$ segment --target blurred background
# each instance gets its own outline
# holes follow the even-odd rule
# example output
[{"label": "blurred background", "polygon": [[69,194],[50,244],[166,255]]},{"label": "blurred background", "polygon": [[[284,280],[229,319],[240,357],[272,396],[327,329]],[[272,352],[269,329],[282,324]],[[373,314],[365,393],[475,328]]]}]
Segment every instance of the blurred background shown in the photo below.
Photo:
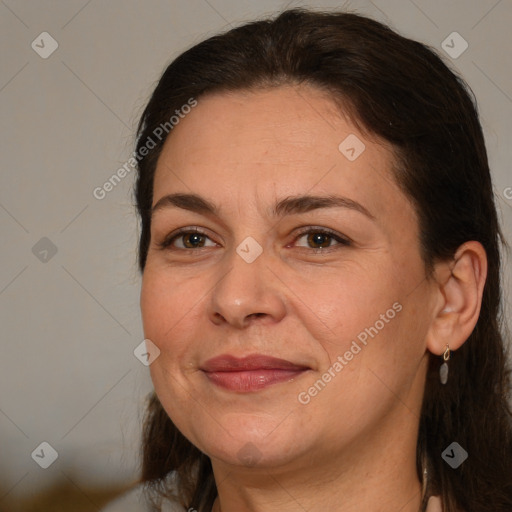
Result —
[{"label": "blurred background", "polygon": [[[3,252],[0,270],[0,309],[2,332],[0,363],[0,511],[90,511],[95,511],[137,480],[140,427],[145,400],[152,389],[148,368],[137,358],[143,338],[139,309],[140,278],[136,267],[137,225],[131,191],[135,175],[131,169],[115,186],[103,185],[132,155],[136,123],[148,98],[165,66],[182,51],[203,39],[254,18],[295,6],[356,11],[387,23],[405,35],[433,46],[468,81],[478,99],[505,236],[512,241],[512,69],[510,51],[512,44],[512,1],[506,0],[375,0],[289,2],[273,0],[76,0],[58,1],[0,0],[0,91],[1,147],[0,220]],[[511,265],[507,259],[505,302],[510,317]]]}]

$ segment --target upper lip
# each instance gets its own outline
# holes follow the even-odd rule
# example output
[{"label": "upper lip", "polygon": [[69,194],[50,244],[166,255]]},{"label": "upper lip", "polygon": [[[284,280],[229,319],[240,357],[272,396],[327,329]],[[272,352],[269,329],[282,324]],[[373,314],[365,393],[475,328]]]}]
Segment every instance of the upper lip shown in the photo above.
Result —
[{"label": "upper lip", "polygon": [[208,360],[202,365],[200,369],[206,372],[225,372],[246,371],[266,369],[267,370],[273,369],[278,370],[297,370],[295,371],[310,369],[307,366],[290,362],[290,361],[260,354],[255,354],[240,358],[228,354],[224,354]]}]

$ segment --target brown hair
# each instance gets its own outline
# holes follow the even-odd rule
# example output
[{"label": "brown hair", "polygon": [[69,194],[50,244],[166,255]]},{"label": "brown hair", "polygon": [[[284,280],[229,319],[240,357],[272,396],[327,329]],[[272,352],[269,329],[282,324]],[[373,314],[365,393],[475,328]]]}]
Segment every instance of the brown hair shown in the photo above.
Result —
[{"label": "brown hair", "polygon": [[[138,129],[137,154],[153,138],[156,146],[139,162],[135,194],[141,225],[139,249],[139,268],[143,273],[150,239],[150,215],[156,164],[166,137],[154,137],[160,127],[191,98],[199,99],[207,93],[277,87],[284,84],[309,84],[329,92],[333,100],[342,102],[360,128],[391,143],[396,158],[395,179],[417,209],[420,224],[421,251],[428,277],[435,261],[451,259],[459,246],[470,239],[481,243],[487,254],[489,268],[479,320],[470,338],[450,358],[450,380],[447,386],[439,385],[439,358],[431,354],[421,415],[417,448],[417,468],[420,481],[423,460],[427,462],[429,474],[427,496],[440,494],[445,511],[492,512],[512,510],[512,415],[509,404],[510,372],[507,368],[502,321],[500,282],[500,234],[484,140],[474,99],[466,83],[445,65],[433,50],[418,42],[400,36],[385,25],[357,14],[294,9],[283,12],[273,19],[252,22],[207,39],[178,56],[165,70],[143,113]],[[217,492],[210,461],[177,430],[153,392],[149,400],[143,434],[141,479],[152,498],[169,494],[168,476],[176,479],[183,505],[203,512],[210,511]],[[455,440],[469,453],[469,457],[456,471],[445,463],[440,453]]]}]

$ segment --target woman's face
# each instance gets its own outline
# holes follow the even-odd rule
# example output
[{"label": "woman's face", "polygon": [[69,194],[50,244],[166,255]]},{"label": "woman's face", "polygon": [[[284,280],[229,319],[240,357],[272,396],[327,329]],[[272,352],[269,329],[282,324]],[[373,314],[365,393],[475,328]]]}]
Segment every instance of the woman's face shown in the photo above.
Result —
[{"label": "woman's face", "polygon": [[276,89],[205,96],[174,128],[159,159],[155,176],[151,241],[143,277],[141,304],[145,336],[159,348],[160,356],[149,366],[157,395],[173,422],[194,445],[214,459],[228,464],[272,467],[311,463],[383,438],[415,436],[426,372],[425,337],[432,317],[433,301],[419,249],[418,220],[411,203],[394,182],[390,147],[366,137],[344,118],[325,95],[314,88],[283,86]]}]

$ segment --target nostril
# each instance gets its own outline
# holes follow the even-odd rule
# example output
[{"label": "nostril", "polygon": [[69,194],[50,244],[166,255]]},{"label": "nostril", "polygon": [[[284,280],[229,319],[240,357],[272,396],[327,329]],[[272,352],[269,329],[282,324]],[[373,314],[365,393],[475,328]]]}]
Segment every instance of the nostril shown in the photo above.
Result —
[{"label": "nostril", "polygon": [[256,313],[248,315],[248,318],[252,317],[256,317],[265,316],[265,313]]}]

